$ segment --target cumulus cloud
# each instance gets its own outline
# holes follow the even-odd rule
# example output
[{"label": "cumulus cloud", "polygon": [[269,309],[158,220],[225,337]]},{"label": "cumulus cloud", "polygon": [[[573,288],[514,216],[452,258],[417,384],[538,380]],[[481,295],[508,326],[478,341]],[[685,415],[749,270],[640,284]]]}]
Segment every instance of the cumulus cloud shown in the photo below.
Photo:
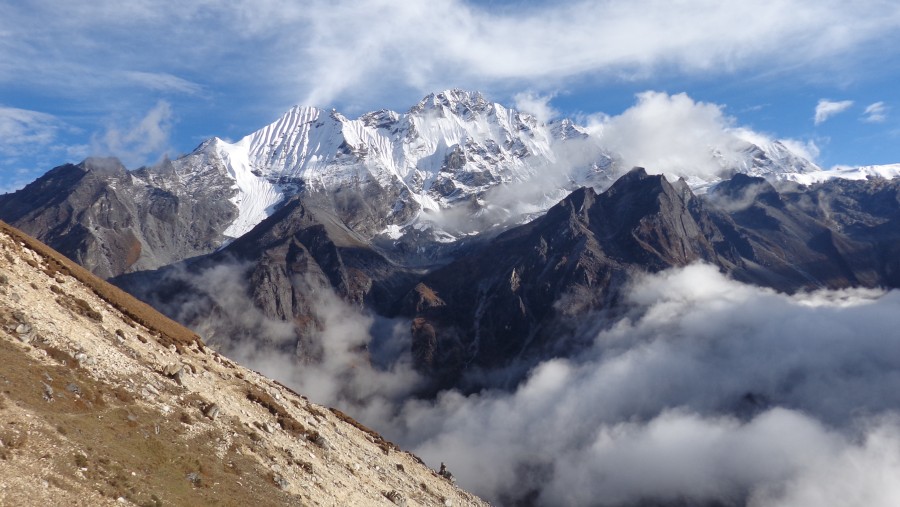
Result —
[{"label": "cumulus cloud", "polygon": [[870,104],[864,111],[863,121],[871,123],[879,123],[884,122],[887,118],[887,108],[884,102],[881,101]]},{"label": "cumulus cloud", "polygon": [[601,144],[619,157],[622,169],[628,170],[633,166],[645,167],[650,173],[664,173],[672,177],[712,179],[746,163],[744,151],[750,142],[764,147],[774,141],[765,135],[735,125],[735,119],[726,115],[721,105],[696,101],[684,93],[672,95],[663,92],[647,91],[637,95],[637,103],[618,115],[595,115],[587,118],[587,129]]},{"label": "cumulus cloud", "polygon": [[170,141],[170,135],[174,120],[173,110],[168,101],[160,100],[143,117],[126,119],[123,124],[109,123],[104,132],[94,135],[92,139],[92,149],[94,154],[115,156],[121,159],[126,166],[132,167],[157,161],[148,159],[148,157],[158,157],[161,152],[165,151]]},{"label": "cumulus cloud", "polygon": [[855,103],[851,100],[835,101],[831,101],[827,99],[820,99],[815,109],[814,121],[815,125],[819,125],[823,123],[833,116],[845,111],[851,107]]},{"label": "cumulus cloud", "polygon": [[816,162],[821,153],[819,146],[812,140],[800,140],[787,138],[789,139],[779,139],[779,142],[788,148],[792,152],[812,162]]}]

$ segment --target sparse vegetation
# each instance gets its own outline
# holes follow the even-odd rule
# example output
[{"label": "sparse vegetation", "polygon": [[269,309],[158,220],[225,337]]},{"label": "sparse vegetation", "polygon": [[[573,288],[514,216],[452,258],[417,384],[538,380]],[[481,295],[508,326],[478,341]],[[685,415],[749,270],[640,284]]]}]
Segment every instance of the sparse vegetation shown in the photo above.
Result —
[{"label": "sparse vegetation", "polygon": [[307,433],[305,426],[288,413],[271,395],[255,388],[251,388],[247,394],[247,399],[260,405],[276,417],[276,420],[283,430],[295,436],[300,437]]}]

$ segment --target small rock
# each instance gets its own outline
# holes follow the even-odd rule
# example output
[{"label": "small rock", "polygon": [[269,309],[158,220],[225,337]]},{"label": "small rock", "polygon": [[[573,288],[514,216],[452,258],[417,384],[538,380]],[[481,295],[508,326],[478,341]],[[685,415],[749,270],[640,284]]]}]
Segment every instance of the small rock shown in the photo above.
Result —
[{"label": "small rock", "polygon": [[157,396],[160,394],[157,388],[151,384],[146,384],[145,389],[151,394]]},{"label": "small rock", "polygon": [[392,491],[384,493],[384,496],[390,500],[396,505],[402,507],[407,507],[407,500],[403,494],[395,490],[390,490]]},{"label": "small rock", "polygon": [[442,503],[443,507],[452,507],[453,505],[453,504],[452,500],[448,498],[444,498]]},{"label": "small rock", "polygon": [[96,364],[96,360],[92,357],[83,352],[80,352],[75,355],[76,362],[77,360],[80,366],[92,366]]},{"label": "small rock", "polygon": [[26,323],[20,323],[16,328],[16,333],[20,335],[22,335],[29,334],[32,330],[32,326]]},{"label": "small rock", "polygon": [[284,477],[279,474],[274,474],[273,476],[273,480],[278,487],[283,490],[287,489],[289,487],[289,483],[288,482]]},{"label": "small rock", "polygon": [[331,449],[331,445],[329,441],[325,437],[318,433],[314,433],[309,440],[321,448],[327,450]]},{"label": "small rock", "polygon": [[204,416],[214,421],[219,414],[220,410],[217,404],[213,403],[206,407],[203,411]]},{"label": "small rock", "polygon": [[66,390],[73,394],[80,395],[81,391],[80,387],[76,384],[74,383],[70,383],[66,385]]},{"label": "small rock", "polygon": [[42,382],[43,388],[43,396],[45,400],[49,402],[53,400],[54,391],[52,387],[51,386],[47,384]]},{"label": "small rock", "polygon": [[170,377],[174,375],[183,368],[181,364],[175,363],[171,363],[166,366],[163,370],[163,374]]},{"label": "small rock", "polygon": [[192,484],[196,486],[200,484],[201,480],[200,474],[197,472],[191,472],[186,475],[186,477]]},{"label": "small rock", "polygon": [[184,377],[185,369],[183,365],[176,363],[171,363],[164,368],[163,373],[170,378],[171,378],[179,385],[183,385],[183,381]]},{"label": "small rock", "polygon": [[266,433],[272,434],[276,431],[275,430],[274,426],[269,423],[265,423],[262,428]]}]

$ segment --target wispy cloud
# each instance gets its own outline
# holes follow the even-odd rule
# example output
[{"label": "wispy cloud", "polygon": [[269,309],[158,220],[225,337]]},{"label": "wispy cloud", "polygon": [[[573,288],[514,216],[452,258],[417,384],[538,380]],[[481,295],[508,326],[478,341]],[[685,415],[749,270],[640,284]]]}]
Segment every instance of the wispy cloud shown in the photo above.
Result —
[{"label": "wispy cloud", "polygon": [[[228,80],[250,89],[277,91],[277,101],[288,99],[326,106],[337,99],[352,103],[354,97],[427,90],[453,85],[501,89],[540,89],[572,76],[640,76],[659,70],[708,75],[765,65],[766,69],[803,65],[826,65],[844,58],[867,43],[893,37],[900,24],[900,5],[875,1],[848,3],[835,1],[769,0],[744,4],[696,0],[674,3],[657,0],[641,0],[624,4],[585,1],[548,5],[532,4],[516,10],[490,10],[463,0],[420,1],[393,3],[380,0],[313,2],[296,5],[273,1],[237,1],[226,7],[214,2],[180,2],[165,0],[123,3],[101,0],[62,7],[33,1],[8,8],[0,25],[4,37],[0,49],[0,82],[19,78],[44,87],[50,78],[66,78],[77,94],[116,86],[106,72],[129,73],[144,84],[181,93]],[[66,33],[66,45],[58,44],[58,33]]]},{"label": "wispy cloud", "polygon": [[815,109],[814,121],[815,125],[819,125],[823,123],[833,116],[849,109],[854,104],[853,100],[833,101],[826,99],[820,99]]},{"label": "wispy cloud", "polygon": [[54,116],[43,112],[0,106],[0,155],[16,155],[37,145],[45,145],[50,143],[56,138],[58,130],[62,127],[62,122]]},{"label": "wispy cloud", "polygon": [[870,104],[864,111],[863,121],[871,123],[879,123],[884,122],[887,118],[887,108],[883,102],[880,101]]},{"label": "wispy cloud", "polygon": [[202,91],[203,86],[167,73],[153,72],[129,71],[125,71],[121,73],[124,78],[138,85],[152,90],[161,91],[168,91],[193,95]]},{"label": "wispy cloud", "polygon": [[126,119],[123,125],[110,121],[103,133],[95,135],[92,139],[92,149],[95,155],[107,155],[119,157],[128,168],[157,161],[148,159],[166,149],[170,140],[170,134],[174,118],[172,107],[168,102],[160,100],[143,117]]}]

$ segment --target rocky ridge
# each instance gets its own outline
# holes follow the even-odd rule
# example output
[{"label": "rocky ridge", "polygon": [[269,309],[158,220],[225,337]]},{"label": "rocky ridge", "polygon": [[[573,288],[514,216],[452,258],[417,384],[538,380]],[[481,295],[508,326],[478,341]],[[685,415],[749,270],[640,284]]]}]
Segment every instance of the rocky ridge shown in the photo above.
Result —
[{"label": "rocky ridge", "polygon": [[196,336],[100,280],[38,242],[0,222],[0,360],[5,365],[0,374],[0,486],[0,505],[170,505],[207,504],[240,505],[262,501],[269,505],[486,505],[455,487],[452,482],[345,415],[314,404],[280,384],[239,365],[205,346]]}]

